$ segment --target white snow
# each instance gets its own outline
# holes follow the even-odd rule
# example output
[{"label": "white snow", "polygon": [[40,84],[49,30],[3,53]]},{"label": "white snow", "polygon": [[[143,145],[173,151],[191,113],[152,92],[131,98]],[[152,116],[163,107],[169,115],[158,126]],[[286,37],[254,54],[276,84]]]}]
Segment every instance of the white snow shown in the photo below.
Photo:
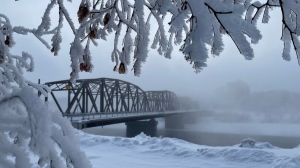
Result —
[{"label": "white snow", "polygon": [[[142,133],[139,135],[133,138],[111,137],[88,134],[78,130],[76,134],[79,137],[81,148],[86,154],[88,158],[91,162],[94,168],[118,168],[122,167],[139,168],[208,168],[300,168],[300,146],[292,149],[284,149],[273,146],[267,142],[254,142],[250,140],[243,141],[243,145],[248,147],[240,147],[240,143],[234,146],[218,147],[213,147],[193,144],[176,138],[163,138],[149,137]],[[252,142],[252,145],[244,145],[248,142]]]}]

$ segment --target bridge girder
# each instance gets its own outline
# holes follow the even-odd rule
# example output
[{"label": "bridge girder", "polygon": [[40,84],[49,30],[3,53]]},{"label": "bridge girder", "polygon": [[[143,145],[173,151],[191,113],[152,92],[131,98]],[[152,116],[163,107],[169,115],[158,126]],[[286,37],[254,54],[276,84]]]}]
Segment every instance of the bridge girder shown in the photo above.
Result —
[{"label": "bridge girder", "polygon": [[179,110],[177,95],[174,93],[170,91],[165,90],[165,91],[145,91],[149,105],[150,111],[170,111]]},{"label": "bridge girder", "polygon": [[[98,78],[96,79],[87,79],[77,80],[73,85],[69,80],[65,80],[45,83],[47,85],[52,89],[51,95],[62,114],[67,115],[78,113],[103,113],[128,112],[126,111],[135,112],[141,112],[164,111],[170,111],[179,110],[180,106],[178,102],[178,99],[175,93],[168,91],[149,91],[145,92],[139,87],[131,83],[124,81],[116,79],[106,78]],[[54,93],[59,91],[65,91],[68,95],[67,108],[65,109],[62,108],[60,103]]]}]

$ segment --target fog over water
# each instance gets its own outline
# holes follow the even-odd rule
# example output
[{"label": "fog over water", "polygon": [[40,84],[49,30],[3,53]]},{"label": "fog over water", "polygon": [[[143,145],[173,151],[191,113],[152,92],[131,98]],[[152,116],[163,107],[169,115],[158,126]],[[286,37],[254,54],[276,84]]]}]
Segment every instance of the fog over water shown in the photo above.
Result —
[{"label": "fog over water", "polygon": [[285,90],[274,90],[260,91],[252,92],[250,86],[246,83],[240,80],[230,82],[221,87],[216,89],[211,95],[199,100],[203,108],[206,108],[214,111],[214,120],[222,122],[252,122],[275,123],[300,123],[300,112],[299,114],[300,104],[299,102],[300,98],[300,92],[293,92]]}]

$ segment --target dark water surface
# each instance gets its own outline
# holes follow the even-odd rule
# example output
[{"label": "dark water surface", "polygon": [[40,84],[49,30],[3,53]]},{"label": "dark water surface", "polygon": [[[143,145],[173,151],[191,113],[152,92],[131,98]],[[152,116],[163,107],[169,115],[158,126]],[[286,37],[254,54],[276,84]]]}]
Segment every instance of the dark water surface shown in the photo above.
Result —
[{"label": "dark water surface", "polygon": [[[248,138],[254,139],[258,142],[268,142],[275,146],[283,148],[294,148],[300,144],[300,124],[284,124],[262,123],[212,123],[190,124],[186,124],[184,129],[180,130],[170,129],[164,129],[164,122],[159,120],[157,136],[166,137],[177,138],[185,140],[194,143],[202,145],[213,146],[231,146],[237,144],[242,140]],[[98,135],[113,136],[117,136],[126,137],[126,128],[125,124],[116,124],[108,126],[84,129],[83,131],[94,134]]]}]

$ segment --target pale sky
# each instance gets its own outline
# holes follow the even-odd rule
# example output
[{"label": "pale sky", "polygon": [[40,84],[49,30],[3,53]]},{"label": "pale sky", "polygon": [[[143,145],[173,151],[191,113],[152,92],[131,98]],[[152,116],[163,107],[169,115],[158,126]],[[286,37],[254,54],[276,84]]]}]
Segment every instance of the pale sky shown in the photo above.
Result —
[{"label": "pale sky", "polygon": [[[282,60],[282,54],[283,44],[280,40],[281,32],[281,16],[278,10],[270,11],[271,18],[269,24],[258,24],[264,38],[258,44],[253,45],[255,56],[252,61],[247,61],[238,51],[231,40],[227,35],[224,39],[225,43],[225,49],[218,58],[211,55],[207,63],[208,65],[202,72],[195,74],[191,64],[185,61],[183,54],[178,51],[178,47],[174,47],[172,59],[167,59],[161,56],[154,50],[150,49],[149,55],[147,61],[143,66],[141,77],[135,77],[132,70],[125,75],[121,75],[113,71],[114,64],[111,60],[111,54],[113,42],[112,37],[107,41],[98,41],[99,47],[91,49],[94,68],[93,73],[80,72],[80,79],[106,77],[124,80],[140,86],[144,90],[169,90],[174,92],[180,96],[189,96],[195,98],[202,97],[203,95],[212,94],[214,89],[232,81],[238,80],[242,80],[250,85],[252,91],[273,90],[286,90],[299,92],[300,80],[300,70],[294,50],[291,55],[292,60],[289,62]],[[71,30],[65,21],[64,24],[62,49],[56,57],[31,34],[24,36],[15,34],[16,45],[11,52],[15,54],[20,54],[22,50],[34,55],[36,65],[34,73],[25,73],[26,78],[35,82],[40,78],[42,83],[60,80],[69,79],[70,70],[70,63],[69,50],[72,39],[72,35]],[[48,1],[34,0],[25,0],[17,2],[5,0],[7,1],[1,2],[0,13],[7,15],[10,19],[13,26],[18,26],[22,25],[29,28],[36,28],[40,22]],[[77,18],[76,13],[77,9],[77,5],[71,5],[66,7],[72,10],[73,21],[77,24]],[[54,22],[58,18],[53,18]],[[131,69],[132,65],[128,68]]]}]

